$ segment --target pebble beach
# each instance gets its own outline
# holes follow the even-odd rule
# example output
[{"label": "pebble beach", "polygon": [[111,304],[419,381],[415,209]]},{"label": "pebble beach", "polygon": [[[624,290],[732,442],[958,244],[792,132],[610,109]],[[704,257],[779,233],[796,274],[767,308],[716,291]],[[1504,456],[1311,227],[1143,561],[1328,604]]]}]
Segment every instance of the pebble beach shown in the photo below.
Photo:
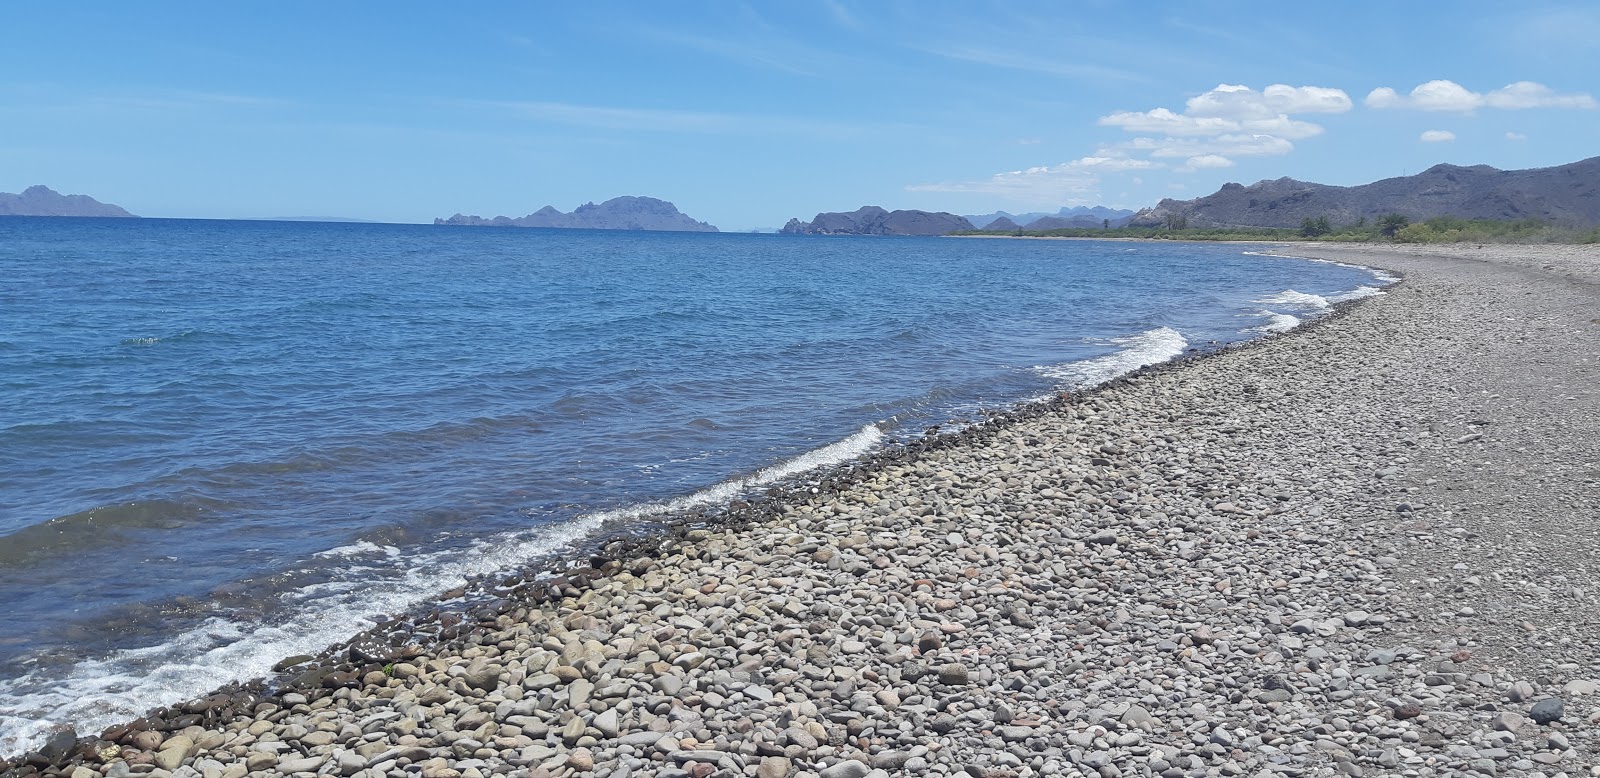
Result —
[{"label": "pebble beach", "polygon": [[216,693],[97,734],[61,730],[34,755],[5,755],[4,776],[199,778],[413,778],[723,776],[859,778],[890,776],[1600,776],[1600,337],[1600,248],[1564,246],[1385,247],[1288,244],[1273,251],[1384,268],[1405,280],[1288,333],[1133,374],[1093,392],[1036,403],[960,432],[874,456],[822,480],[685,522],[667,534],[602,544],[587,562],[554,576],[508,575],[470,608],[405,615],[321,656],[284,658],[280,676]]}]

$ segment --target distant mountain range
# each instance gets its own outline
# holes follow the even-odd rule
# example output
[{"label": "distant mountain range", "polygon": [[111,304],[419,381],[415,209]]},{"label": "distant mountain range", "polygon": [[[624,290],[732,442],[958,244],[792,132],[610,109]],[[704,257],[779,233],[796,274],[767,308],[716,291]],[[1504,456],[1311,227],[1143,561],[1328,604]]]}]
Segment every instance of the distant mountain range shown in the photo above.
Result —
[{"label": "distant mountain range", "polygon": [[457,214],[447,219],[435,219],[435,225],[517,227],[571,228],[613,230],[640,230],[718,232],[717,228],[705,222],[697,221],[679,211],[673,203],[649,197],[624,196],[611,199],[599,204],[589,203],[580,206],[571,213],[564,213],[548,205],[529,215],[516,218],[497,216],[491,219]]},{"label": "distant mountain range", "polygon": [[[1089,207],[1079,206],[1070,208],[1062,208],[1054,214],[1038,212],[1014,214],[1003,211],[987,214],[966,216],[976,229],[989,230],[1038,229],[1054,229],[1066,227],[1102,227],[1108,219],[1111,227],[1120,227],[1130,217],[1134,215],[1134,211],[1096,206]],[[1002,219],[1008,220],[1006,224],[995,224]],[[1042,227],[1037,223],[1048,218]]]},{"label": "distant mountain range", "polygon": [[381,222],[357,218],[330,216],[281,216],[279,217],[253,217],[245,220],[256,221],[305,222],[338,223],[349,223],[372,224]]},{"label": "distant mountain range", "polygon": [[971,222],[960,216],[945,212],[931,212],[916,210],[903,210],[889,211],[877,206],[865,206],[853,212],[819,212],[811,222],[803,222],[796,218],[790,220],[779,232],[784,234],[938,236],[961,230],[973,229]]},{"label": "distant mountain range", "polygon": [[1184,219],[1188,227],[1299,227],[1305,218],[1325,217],[1336,226],[1398,213],[1417,221],[1444,215],[1470,219],[1515,220],[1530,218],[1559,225],[1582,226],[1600,223],[1600,156],[1557,167],[1504,171],[1485,165],[1464,167],[1442,163],[1412,176],[1385,179],[1365,185],[1346,187],[1324,185],[1284,178],[1247,185],[1228,183],[1212,195],[1184,201],[1167,199],[1134,215],[1129,226],[1163,226],[1171,217]]},{"label": "distant mountain range", "polygon": [[136,217],[119,206],[100,202],[86,195],[63,195],[43,185],[34,185],[17,194],[0,192],[0,216],[120,217],[133,218]]}]

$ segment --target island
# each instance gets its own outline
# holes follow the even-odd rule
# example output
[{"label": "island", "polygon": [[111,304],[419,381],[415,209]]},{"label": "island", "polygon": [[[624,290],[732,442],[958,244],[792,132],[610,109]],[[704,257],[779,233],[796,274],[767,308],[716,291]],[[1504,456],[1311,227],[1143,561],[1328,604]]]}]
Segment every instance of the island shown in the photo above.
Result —
[{"label": "island", "polygon": [[86,195],[77,194],[63,195],[42,184],[29,187],[19,194],[0,192],[0,216],[98,217],[137,218],[135,215],[116,205],[101,202]]},{"label": "island", "polygon": [[568,214],[548,205],[523,217],[496,216],[490,219],[458,213],[446,219],[437,217],[433,224],[449,226],[527,227],[573,229],[679,231],[686,232],[718,232],[717,227],[681,213],[673,203],[651,197],[621,196],[596,204],[592,202],[580,206]]},{"label": "island", "polygon": [[783,234],[825,235],[884,235],[907,236],[940,236],[963,230],[970,230],[974,227],[966,218],[947,212],[931,212],[916,210],[901,210],[889,211],[877,206],[866,206],[852,212],[819,212],[811,222],[802,222],[797,218],[791,219],[779,232]]}]

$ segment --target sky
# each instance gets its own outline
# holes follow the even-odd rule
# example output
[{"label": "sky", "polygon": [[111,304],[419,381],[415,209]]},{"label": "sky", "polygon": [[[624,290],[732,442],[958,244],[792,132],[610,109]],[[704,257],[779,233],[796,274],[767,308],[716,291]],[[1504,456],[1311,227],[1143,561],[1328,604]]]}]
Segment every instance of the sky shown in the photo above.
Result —
[{"label": "sky", "polygon": [[621,195],[653,195],[725,230],[774,229],[790,219],[867,205],[963,213],[1044,211],[1077,204],[1135,208],[1213,193],[1222,183],[1289,177],[1344,186],[1418,172],[1440,162],[1519,168],[1559,165],[1600,154],[1600,3],[1485,2],[911,2],[852,0],[652,3],[153,2],[5,3],[0,31],[0,192],[39,184],[112,202],[142,216],[200,218],[331,216],[414,223],[457,213],[521,216],[548,204],[563,210]]}]

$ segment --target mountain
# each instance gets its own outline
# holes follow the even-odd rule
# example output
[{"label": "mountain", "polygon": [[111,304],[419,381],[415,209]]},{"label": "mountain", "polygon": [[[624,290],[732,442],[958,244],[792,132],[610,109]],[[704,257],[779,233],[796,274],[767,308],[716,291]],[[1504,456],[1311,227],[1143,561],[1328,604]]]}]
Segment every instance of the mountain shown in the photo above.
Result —
[{"label": "mountain", "polygon": [[[1024,229],[1033,230],[1046,230],[1072,228],[1081,229],[1099,229],[1105,226],[1106,219],[1091,215],[1084,214],[1067,217],[1063,216],[1049,216],[1038,219],[1026,225]],[[1111,226],[1120,226],[1127,217],[1123,217],[1116,220],[1111,220]]]},{"label": "mountain", "polygon": [[580,206],[571,213],[564,213],[548,205],[529,215],[517,218],[498,216],[491,219],[457,214],[447,219],[435,219],[435,225],[470,226],[491,226],[675,231],[718,232],[717,228],[705,222],[697,221],[682,213],[670,202],[648,197],[622,196],[597,204],[591,202]]},{"label": "mountain", "polygon": [[245,220],[258,221],[304,222],[374,224],[382,222],[356,218],[331,216],[282,216],[280,217],[253,217]]},{"label": "mountain", "polygon": [[979,229],[994,231],[1012,231],[1022,229],[1018,224],[1006,216],[1002,216],[987,223]]},{"label": "mountain", "polygon": [[1556,167],[1504,171],[1485,165],[1464,167],[1442,163],[1413,176],[1399,177],[1351,187],[1330,186],[1284,178],[1252,184],[1227,183],[1213,195],[1185,201],[1166,199],[1153,208],[1142,210],[1129,222],[1131,226],[1163,226],[1169,217],[1185,218],[1189,227],[1298,227],[1305,218],[1327,217],[1334,225],[1348,224],[1363,218],[1372,221],[1385,214],[1398,213],[1417,221],[1442,215],[1473,219],[1512,220],[1531,218],[1555,224],[1576,226],[1600,223],[1600,156]]},{"label": "mountain", "polygon": [[[1134,214],[1132,210],[1116,209],[1099,206],[1078,206],[1069,208],[1064,207],[1054,214],[1034,212],[1014,215],[1001,210],[991,214],[965,216],[977,229],[990,230],[1015,228],[999,228],[991,226],[997,219],[1006,218],[1025,229],[1053,229],[1061,227],[1101,227],[1105,220],[1109,220],[1112,227],[1118,227]],[[1070,222],[1050,222],[1053,226],[1036,226],[1035,222],[1045,218],[1075,220]]]},{"label": "mountain", "polygon": [[0,192],[0,215],[31,216],[96,217],[135,217],[119,206],[100,202],[85,195],[62,195],[42,185],[34,185],[17,194]]},{"label": "mountain", "polygon": [[1003,211],[998,211],[990,214],[968,215],[964,217],[978,229],[982,230],[991,229],[1001,229],[990,225],[1001,219],[1006,219],[1016,225],[1025,225],[1039,218],[1052,215],[1048,213],[1038,212],[1015,214]]},{"label": "mountain", "polygon": [[897,210],[891,212],[877,206],[866,206],[853,212],[837,212],[819,213],[810,223],[792,219],[779,231],[784,234],[938,236],[961,230],[972,230],[972,225],[966,218],[945,212],[929,212],[917,210]]}]

